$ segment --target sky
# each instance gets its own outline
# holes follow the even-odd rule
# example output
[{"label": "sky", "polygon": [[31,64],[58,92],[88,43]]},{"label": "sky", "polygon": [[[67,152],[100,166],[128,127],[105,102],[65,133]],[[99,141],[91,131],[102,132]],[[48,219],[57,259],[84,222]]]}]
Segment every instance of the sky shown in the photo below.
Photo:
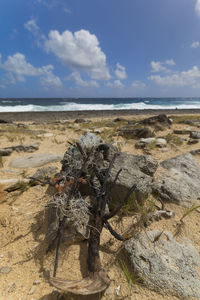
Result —
[{"label": "sky", "polygon": [[61,0],[0,0],[0,97],[156,97],[200,97],[200,0]]}]

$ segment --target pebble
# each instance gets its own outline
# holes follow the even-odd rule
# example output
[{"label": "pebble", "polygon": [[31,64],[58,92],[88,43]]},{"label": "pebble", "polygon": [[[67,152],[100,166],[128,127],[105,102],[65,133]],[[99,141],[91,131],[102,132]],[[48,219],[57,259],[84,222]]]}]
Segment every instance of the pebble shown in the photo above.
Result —
[{"label": "pebble", "polygon": [[28,295],[33,295],[35,291],[36,288],[33,286],[32,286],[28,293]]},{"label": "pebble", "polygon": [[32,283],[35,285],[38,285],[42,282],[40,280],[36,280]]},{"label": "pebble", "polygon": [[5,274],[11,273],[10,272],[12,269],[8,266],[2,266],[4,267],[0,268],[0,273]]}]

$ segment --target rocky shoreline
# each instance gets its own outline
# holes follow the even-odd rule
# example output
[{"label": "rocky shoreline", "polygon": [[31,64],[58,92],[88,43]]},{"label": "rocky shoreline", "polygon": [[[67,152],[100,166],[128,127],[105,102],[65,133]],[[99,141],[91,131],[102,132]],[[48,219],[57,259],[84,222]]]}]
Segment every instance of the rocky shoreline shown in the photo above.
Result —
[{"label": "rocky shoreline", "polygon": [[156,109],[158,110],[152,109],[146,109],[144,110],[98,110],[76,111],[60,111],[38,112],[0,112],[0,120],[10,121],[23,122],[33,121],[44,122],[51,122],[61,120],[69,120],[79,118],[88,118],[105,117],[110,118],[108,117],[129,116],[147,115],[164,114],[172,115],[177,114],[200,114],[200,109],[172,109],[164,110]]}]

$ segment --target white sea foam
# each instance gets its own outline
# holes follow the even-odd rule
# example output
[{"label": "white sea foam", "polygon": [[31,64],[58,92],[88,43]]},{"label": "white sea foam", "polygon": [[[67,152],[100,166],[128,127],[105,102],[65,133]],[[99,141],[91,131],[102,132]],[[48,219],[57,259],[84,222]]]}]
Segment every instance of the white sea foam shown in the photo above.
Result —
[{"label": "white sea foam", "polygon": [[26,112],[49,111],[70,111],[91,110],[122,110],[136,109],[137,110],[152,109],[200,109],[200,102],[196,103],[187,104],[171,105],[154,105],[143,102],[133,103],[106,104],[83,104],[72,102],[67,102],[61,105],[57,105],[43,106],[30,104],[28,105],[22,105],[8,106],[10,105],[4,106],[0,106],[0,112]]}]

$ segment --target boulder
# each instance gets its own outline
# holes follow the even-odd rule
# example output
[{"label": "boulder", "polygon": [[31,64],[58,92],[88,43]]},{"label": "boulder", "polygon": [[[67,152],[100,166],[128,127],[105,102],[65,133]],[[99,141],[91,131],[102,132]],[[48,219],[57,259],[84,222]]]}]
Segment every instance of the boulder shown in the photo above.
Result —
[{"label": "boulder", "polygon": [[200,167],[196,163],[193,157],[190,153],[185,153],[187,154],[182,155],[166,160],[161,163],[161,167],[163,168],[163,172],[154,184],[153,189],[162,199],[171,202],[188,207],[192,205],[196,199],[197,200],[200,195]]},{"label": "boulder", "polygon": [[133,138],[149,138],[154,136],[154,133],[148,128],[147,127],[139,128],[132,129],[128,127],[118,128],[118,134],[121,136],[129,139]]},{"label": "boulder", "polygon": [[152,156],[148,155],[139,156],[137,155],[132,155],[125,153],[120,152],[118,156],[115,161],[114,165],[111,171],[110,185],[114,180],[116,175],[119,170],[122,169],[118,179],[115,186],[112,191],[112,198],[114,203],[118,203],[123,200],[124,197],[128,190],[134,185],[135,183],[137,187],[135,193],[136,199],[138,196],[138,194],[145,196],[152,192],[152,188],[153,176],[158,167],[158,163]]},{"label": "boulder", "polygon": [[58,168],[54,166],[48,166],[46,167],[45,167],[38,169],[37,170],[31,178],[32,181],[36,181],[38,180],[45,181],[47,177],[50,178],[54,176],[58,171]]},{"label": "boulder", "polygon": [[49,163],[61,161],[62,157],[59,155],[50,154],[46,153],[39,153],[41,154],[36,154],[29,156],[23,156],[18,158],[11,161],[9,165],[10,167],[23,169],[28,168],[33,168],[40,167]]},{"label": "boulder", "polygon": [[199,264],[199,253],[189,241],[184,243],[179,243],[175,241],[171,233],[164,231],[153,230],[153,231],[143,232],[125,242],[125,248],[129,256],[133,267],[136,272],[142,279],[147,286],[149,288],[162,293],[163,294],[169,294],[180,297],[181,299],[186,298],[193,297],[196,299],[200,299],[200,280],[196,269]]},{"label": "boulder", "polygon": [[138,122],[141,124],[146,125],[154,125],[154,126],[158,124],[159,124],[165,127],[170,127],[171,123],[172,125],[172,120],[168,118],[165,114],[162,114],[155,116],[144,119]]}]

